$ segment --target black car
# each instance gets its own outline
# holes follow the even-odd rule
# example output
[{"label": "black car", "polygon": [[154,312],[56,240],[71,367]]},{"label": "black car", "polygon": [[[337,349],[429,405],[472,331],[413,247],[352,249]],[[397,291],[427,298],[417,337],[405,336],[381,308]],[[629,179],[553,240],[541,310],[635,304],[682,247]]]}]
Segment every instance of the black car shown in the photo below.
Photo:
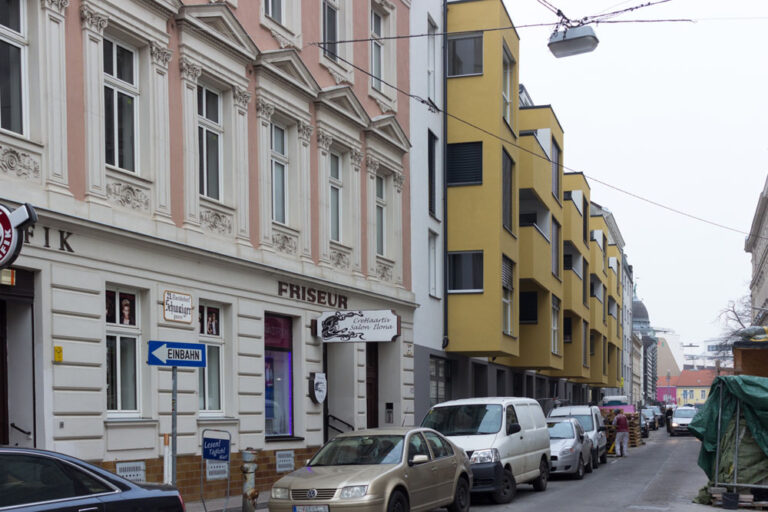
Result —
[{"label": "black car", "polygon": [[178,491],[170,485],[158,484],[140,484],[127,480],[96,466],[63,454],[35,449],[0,447],[0,511],[17,511],[128,512],[145,511],[184,512],[184,504]]}]

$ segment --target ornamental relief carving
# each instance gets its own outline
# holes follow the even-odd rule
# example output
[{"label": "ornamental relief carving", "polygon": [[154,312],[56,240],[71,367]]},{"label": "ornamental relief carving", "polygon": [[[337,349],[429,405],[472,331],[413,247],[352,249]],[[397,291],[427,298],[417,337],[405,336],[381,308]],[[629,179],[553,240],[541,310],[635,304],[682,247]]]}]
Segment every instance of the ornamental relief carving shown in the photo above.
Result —
[{"label": "ornamental relief carving", "polygon": [[380,162],[369,154],[366,158],[366,165],[368,173],[371,175],[371,179],[373,179],[377,172],[380,165]]},{"label": "ornamental relief carving", "polygon": [[202,71],[201,67],[193,63],[192,61],[185,57],[181,57],[180,62],[179,60],[182,79],[186,80],[196,82],[200,76]]},{"label": "ornamental relief carving", "polygon": [[298,130],[298,134],[300,139],[306,142],[310,141],[313,130],[312,125],[300,121],[297,126]]},{"label": "ornamental relief carving", "polygon": [[105,28],[107,27],[109,20],[108,16],[95,11],[84,3],[80,8],[80,17],[84,28],[90,29],[102,34]]},{"label": "ornamental relief carving", "polygon": [[298,239],[286,233],[278,232],[273,232],[272,239],[273,246],[279,251],[288,254],[296,254],[298,249]]},{"label": "ornamental relief carving", "polygon": [[362,163],[363,157],[363,153],[357,149],[353,149],[350,154],[353,168],[358,172]]},{"label": "ornamental relief carving", "polygon": [[376,277],[380,280],[390,282],[393,280],[393,265],[379,260],[376,266]]},{"label": "ornamental relief carving", "polygon": [[149,197],[144,190],[138,188],[126,183],[118,182],[107,183],[106,190],[108,200],[119,206],[139,210],[147,211],[149,208]]},{"label": "ornamental relief carving", "polygon": [[0,170],[6,174],[24,179],[35,179],[40,177],[40,164],[37,158],[33,158],[29,153],[19,151],[13,148],[0,146]]},{"label": "ornamental relief carving", "polygon": [[155,41],[150,41],[150,52],[153,63],[166,69],[170,60],[172,56],[172,51],[164,47]]},{"label": "ornamental relief carving", "polygon": [[294,43],[290,40],[282,35],[278,32],[272,28],[271,33],[272,35],[279,44],[281,49],[290,48],[295,47]]},{"label": "ornamental relief carving", "polygon": [[318,129],[318,133],[317,137],[318,141],[318,145],[322,151],[328,151],[333,143],[333,139],[331,135],[324,131]]},{"label": "ornamental relief carving", "polygon": [[393,175],[393,182],[398,193],[402,191],[403,186],[405,179],[404,174],[400,173],[397,173]]},{"label": "ornamental relief carving", "polygon": [[235,105],[245,110],[252,96],[249,92],[245,90],[235,86],[233,89],[233,97]]},{"label": "ornamental relief carving", "polygon": [[331,249],[330,256],[330,261],[333,266],[339,269],[344,270],[349,270],[350,266],[350,258],[348,253],[335,249]]},{"label": "ornamental relief carving", "polygon": [[43,8],[48,8],[56,11],[60,13],[60,14],[64,14],[64,10],[69,6],[71,0],[41,0],[41,4]]},{"label": "ornamental relief carving", "polygon": [[257,98],[257,106],[256,104],[258,118],[259,117],[269,121],[274,113],[275,106],[270,103],[262,97]]},{"label": "ornamental relief carving", "polygon": [[203,227],[213,232],[225,235],[228,235],[232,233],[233,221],[231,216],[213,210],[205,209],[201,209],[200,216],[200,222]]}]

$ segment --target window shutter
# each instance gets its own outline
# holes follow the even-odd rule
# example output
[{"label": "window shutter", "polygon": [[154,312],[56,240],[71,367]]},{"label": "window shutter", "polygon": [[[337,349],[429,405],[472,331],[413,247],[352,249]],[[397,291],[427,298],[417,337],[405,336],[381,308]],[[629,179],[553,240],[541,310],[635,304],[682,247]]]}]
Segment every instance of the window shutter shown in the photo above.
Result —
[{"label": "window shutter", "polygon": [[472,142],[470,143],[457,143],[448,145],[447,156],[447,185],[455,185],[482,184],[482,142]]},{"label": "window shutter", "polygon": [[514,281],[513,281],[514,263],[510,259],[503,255],[502,260],[502,286],[508,290],[512,290],[515,288],[513,287]]}]

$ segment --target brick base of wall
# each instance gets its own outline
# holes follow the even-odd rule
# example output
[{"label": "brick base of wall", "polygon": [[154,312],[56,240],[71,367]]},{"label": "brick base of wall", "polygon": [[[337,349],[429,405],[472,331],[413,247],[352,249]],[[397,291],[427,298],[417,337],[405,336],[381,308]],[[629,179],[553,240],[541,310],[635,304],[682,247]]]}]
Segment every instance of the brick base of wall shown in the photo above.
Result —
[{"label": "brick base of wall", "polygon": [[[185,502],[200,501],[201,456],[182,455],[177,457],[177,486]],[[256,489],[262,494],[269,493],[272,485],[285,474],[276,472],[276,460],[275,451],[260,451],[257,456],[258,467],[255,474],[255,481]],[[243,478],[241,470],[242,458],[240,452],[232,452],[230,463],[230,497],[238,497],[242,495]],[[227,484],[226,480],[205,481],[205,468],[203,463],[202,473],[203,479],[203,492],[205,499],[221,498],[226,496]],[[146,482],[163,482],[163,458],[143,460],[146,467]],[[294,450],[294,464],[297,469],[303,466],[307,459],[311,458],[320,447],[309,447]],[[114,473],[117,467],[114,461],[104,461],[97,464]]]}]

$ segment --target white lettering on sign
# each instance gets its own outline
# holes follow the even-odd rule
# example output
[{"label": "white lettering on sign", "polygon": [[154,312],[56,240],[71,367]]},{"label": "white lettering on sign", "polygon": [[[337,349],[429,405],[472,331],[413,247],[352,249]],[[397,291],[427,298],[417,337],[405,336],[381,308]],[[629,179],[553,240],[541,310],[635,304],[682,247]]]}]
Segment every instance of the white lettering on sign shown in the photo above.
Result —
[{"label": "white lettering on sign", "polygon": [[163,308],[164,320],[169,321],[187,323],[192,323],[193,320],[192,295],[165,290],[163,296]]},{"label": "white lettering on sign", "polygon": [[146,483],[146,467],[144,461],[136,461],[132,462],[116,462],[116,474],[129,480],[139,483]]},{"label": "white lettering on sign", "polygon": [[222,461],[206,460],[206,480],[223,480],[228,478],[229,474],[229,463],[226,461]]}]

